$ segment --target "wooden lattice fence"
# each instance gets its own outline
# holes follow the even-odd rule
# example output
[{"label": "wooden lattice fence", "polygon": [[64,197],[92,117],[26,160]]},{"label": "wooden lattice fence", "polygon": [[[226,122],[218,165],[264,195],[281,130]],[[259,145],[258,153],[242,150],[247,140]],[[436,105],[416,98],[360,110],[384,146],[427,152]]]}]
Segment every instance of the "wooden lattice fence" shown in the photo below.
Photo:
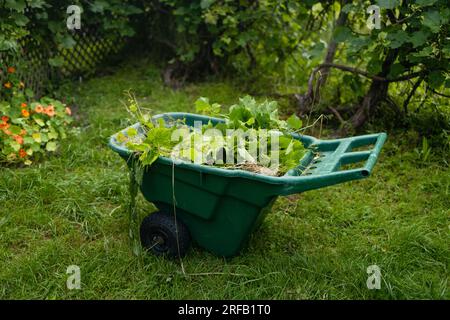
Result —
[{"label": "wooden lattice fence", "polygon": [[[18,74],[27,87],[32,90],[37,98],[42,96],[50,88],[50,84],[63,78],[80,77],[86,78],[92,76],[96,71],[99,65],[103,63],[107,57],[118,53],[124,46],[127,40],[117,35],[112,35],[104,36],[92,28],[90,29],[84,29],[73,33],[72,35],[76,43],[73,48],[68,49],[49,46],[48,43],[43,44],[31,37],[24,38],[20,43],[20,50],[13,54],[7,54],[0,52],[0,62],[2,66],[17,66]],[[56,67],[49,64],[49,59],[59,57],[60,62]],[[4,75],[0,74],[0,83],[4,82]]]},{"label": "wooden lattice fence", "polygon": [[96,31],[83,29],[82,31],[73,34],[73,38],[75,39],[76,43],[74,47],[70,49],[63,49],[59,51],[59,55],[63,57],[64,61],[60,71],[63,76],[90,76],[94,74],[98,65],[105,61],[106,58],[111,55],[116,54],[122,49],[125,43],[125,39],[117,35],[113,35],[105,36]]}]

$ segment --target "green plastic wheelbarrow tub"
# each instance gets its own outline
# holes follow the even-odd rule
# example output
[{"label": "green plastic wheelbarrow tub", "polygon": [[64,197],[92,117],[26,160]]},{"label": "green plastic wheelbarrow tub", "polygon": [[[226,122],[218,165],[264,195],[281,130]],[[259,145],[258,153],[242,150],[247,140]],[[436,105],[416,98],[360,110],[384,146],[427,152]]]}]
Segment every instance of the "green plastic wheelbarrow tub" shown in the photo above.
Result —
[{"label": "green plastic wheelbarrow tub", "polygon": [[[161,210],[173,213],[173,192],[175,196],[176,215],[188,228],[192,238],[198,245],[219,256],[230,257],[237,255],[246,244],[252,231],[260,224],[277,197],[298,193],[368,177],[373,169],[386,138],[386,133],[381,133],[331,140],[320,140],[310,136],[292,134],[295,138],[301,140],[304,145],[310,149],[297,166],[283,176],[277,177],[263,175],[242,170],[233,170],[184,162],[173,162],[170,158],[160,157],[152,165],[145,168],[142,182],[140,188],[145,199],[153,203]],[[162,117],[166,120],[185,119],[187,125],[192,126],[197,121],[217,123],[224,120],[188,113],[166,113],[155,116],[155,120]],[[110,137],[109,146],[131,165],[132,152],[117,141],[117,134]],[[362,167],[344,170],[343,166],[357,163],[361,162]],[[371,150],[353,151],[354,149],[371,146]],[[142,134],[139,123],[134,126]],[[121,132],[126,135],[127,128]]]}]

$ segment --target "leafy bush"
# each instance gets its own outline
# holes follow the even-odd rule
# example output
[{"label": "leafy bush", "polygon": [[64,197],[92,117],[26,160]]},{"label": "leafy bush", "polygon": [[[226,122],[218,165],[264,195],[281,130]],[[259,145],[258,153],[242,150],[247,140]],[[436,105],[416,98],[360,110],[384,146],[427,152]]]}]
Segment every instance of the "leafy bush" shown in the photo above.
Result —
[{"label": "leafy bush", "polygon": [[172,63],[176,62],[187,69],[186,73],[195,75],[202,71],[213,72],[230,70],[237,70],[251,74],[263,74],[282,71],[285,60],[299,45],[304,33],[302,29],[304,22],[308,16],[311,6],[299,1],[281,1],[277,0],[261,1],[254,1],[246,0],[242,1],[226,0],[222,1],[206,0],[187,1],[183,0],[160,0],[149,3],[144,1],[144,10],[150,12],[148,19],[153,31],[151,35],[152,45],[159,43],[172,51]]},{"label": "leafy bush", "polygon": [[30,90],[26,90],[24,83],[19,80],[15,67],[4,67],[0,72],[6,74],[5,81],[1,87],[2,94],[6,99],[0,102],[0,162],[7,163],[22,163],[29,165],[35,160],[39,159],[47,153],[56,151],[60,140],[66,137],[65,127],[71,122],[71,109],[59,101],[45,97],[38,101],[29,102],[29,97],[34,96]]},{"label": "leafy bush", "polygon": [[345,26],[335,29],[334,36],[337,41],[347,44],[346,53],[351,60],[364,61],[367,65],[366,70],[374,76],[382,71],[385,60],[386,52],[395,52],[395,58],[386,76],[391,81],[414,71],[416,76],[410,78],[422,78],[433,89],[439,89],[445,86],[450,88],[449,71],[448,66],[450,62],[450,9],[448,0],[384,1],[378,0],[377,4],[381,7],[383,24],[382,28],[368,31],[365,22],[368,17],[364,15],[367,3],[359,1],[351,1],[341,9],[350,14],[350,22]]},{"label": "leafy bush", "polygon": [[0,51],[14,52],[19,50],[20,46],[20,40],[27,36],[30,36],[37,40],[45,42],[45,47],[50,48],[54,51],[61,48],[68,49],[72,48],[75,44],[71,31],[67,29],[66,22],[68,17],[67,10],[68,6],[73,5],[77,5],[81,7],[83,11],[81,17],[81,28],[92,28],[104,34],[113,33],[117,33],[123,36],[130,36],[135,33],[130,24],[130,15],[142,12],[138,8],[130,4],[131,1],[115,0],[103,1],[105,0],[96,0],[87,2],[76,0],[58,0],[54,1],[40,0],[5,0],[0,5]]}]

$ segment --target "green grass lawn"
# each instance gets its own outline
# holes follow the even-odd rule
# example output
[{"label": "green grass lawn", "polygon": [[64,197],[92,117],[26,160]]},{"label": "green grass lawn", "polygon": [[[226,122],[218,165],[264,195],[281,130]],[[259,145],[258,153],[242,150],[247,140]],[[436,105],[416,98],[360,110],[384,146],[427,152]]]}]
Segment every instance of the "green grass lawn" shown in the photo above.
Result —
[{"label": "green grass lawn", "polygon": [[[128,239],[128,172],[124,162],[106,146],[108,137],[131,122],[120,100],[125,100],[124,92],[132,88],[143,107],[152,108],[154,112],[175,111],[193,111],[193,102],[200,96],[208,96],[213,101],[229,105],[243,94],[239,89],[226,82],[213,82],[190,85],[179,91],[173,91],[162,86],[158,69],[150,64],[139,61],[120,68],[115,74],[94,79],[73,88],[68,92],[76,97],[80,119],[61,149],[59,155],[29,168],[0,168],[0,298],[5,299],[120,299],[413,299],[449,299],[450,217],[450,171],[437,160],[422,164],[408,143],[408,134],[390,136],[372,176],[366,179],[279,199],[259,230],[253,234],[248,248],[237,257],[228,261],[197,248],[192,249],[183,260],[186,275],[178,262],[147,255],[140,259],[132,255]],[[66,289],[67,267],[73,264],[81,267],[82,290]],[[381,290],[367,290],[367,267],[375,264],[382,270]],[[154,207],[140,196],[138,203],[141,218],[153,211]]]}]

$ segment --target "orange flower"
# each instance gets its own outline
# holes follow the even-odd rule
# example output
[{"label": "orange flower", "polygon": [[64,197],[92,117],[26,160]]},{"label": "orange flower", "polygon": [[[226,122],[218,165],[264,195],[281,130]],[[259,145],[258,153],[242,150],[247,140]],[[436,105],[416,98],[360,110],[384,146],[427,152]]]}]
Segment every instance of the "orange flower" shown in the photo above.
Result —
[{"label": "orange flower", "polygon": [[55,115],[55,111],[53,105],[49,105],[46,109],[45,107],[44,113],[48,115],[49,117],[53,117]]},{"label": "orange flower", "polygon": [[27,102],[26,104],[25,102],[21,104],[21,108],[26,108],[27,106]]},{"label": "orange flower", "polygon": [[10,127],[9,126],[9,125],[5,128],[4,133],[8,135],[12,135],[12,132],[6,128]]},{"label": "orange flower", "polygon": [[38,105],[35,107],[35,111],[36,113],[40,113],[44,112],[44,107],[43,109],[42,105]]},{"label": "orange flower", "polygon": [[72,112],[70,107],[66,107],[65,110],[66,114],[70,115],[68,116],[72,115]]},{"label": "orange flower", "polygon": [[22,137],[18,135],[16,135],[12,137],[16,140],[17,144],[18,142],[21,146],[24,142],[24,141]]},{"label": "orange flower", "polygon": [[5,88],[10,89],[11,89],[12,85],[10,82],[6,82],[4,85]]},{"label": "orange flower", "polygon": [[20,158],[25,158],[27,155],[26,151],[24,149],[20,149],[19,154]]},{"label": "orange flower", "polygon": [[30,116],[29,112],[25,109],[24,108],[21,112],[22,116],[25,117],[29,117]]},{"label": "orange flower", "polygon": [[14,73],[15,73],[16,69],[13,67],[8,67],[7,72],[11,74]]},{"label": "orange flower", "polygon": [[34,111],[36,111],[36,113],[40,113],[44,112],[44,108],[39,104],[35,107],[37,108],[34,108]]},{"label": "orange flower", "polygon": [[20,133],[20,137],[21,136],[27,135],[25,134],[27,133],[25,129],[22,129]]},{"label": "orange flower", "polygon": [[8,122],[9,121],[9,117],[7,116],[2,116],[2,118],[1,118],[4,123]]}]

